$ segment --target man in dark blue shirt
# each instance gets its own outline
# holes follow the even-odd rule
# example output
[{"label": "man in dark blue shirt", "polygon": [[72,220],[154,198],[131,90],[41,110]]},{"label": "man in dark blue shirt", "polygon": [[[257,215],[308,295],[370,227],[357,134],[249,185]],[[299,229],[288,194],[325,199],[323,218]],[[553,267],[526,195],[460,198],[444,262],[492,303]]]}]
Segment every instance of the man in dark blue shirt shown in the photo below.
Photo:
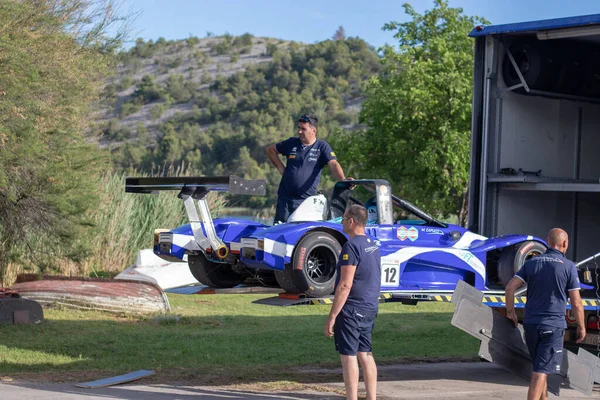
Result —
[{"label": "man in dark blue shirt", "polygon": [[[278,191],[278,200],[274,222],[285,222],[289,216],[307,197],[317,194],[317,189],[320,179],[321,171],[325,165],[329,166],[334,177],[338,180],[345,180],[344,173],[333,151],[328,143],[316,138],[318,119],[315,115],[302,115],[298,121],[298,137],[293,137],[279,143],[267,147],[267,154],[270,160],[282,176]],[[285,156],[287,161],[285,166],[279,158],[278,154]]]},{"label": "man in dark blue shirt", "polygon": [[334,302],[324,329],[325,336],[335,336],[335,348],[340,354],[347,399],[357,399],[359,378],[358,361],[362,367],[368,400],[376,400],[377,368],[372,353],[372,342],[371,335],[378,310],[378,301],[380,293],[381,273],[380,264],[382,259],[376,242],[365,235],[365,226],[367,222],[367,211],[363,206],[351,205],[346,211],[342,221],[344,231],[350,238],[343,246],[338,263]]},{"label": "man in dark blue shirt", "polygon": [[586,334],[583,309],[581,301],[579,280],[575,264],[564,256],[569,246],[567,233],[563,229],[555,228],[549,232],[547,240],[550,247],[545,253],[529,260],[518,270],[515,276],[506,286],[506,309],[508,318],[518,325],[518,321],[514,308],[514,297],[516,290],[524,284],[527,284],[527,299],[523,324],[525,331],[525,337],[533,365],[533,370],[528,393],[528,400],[547,399],[547,374],[560,373],[564,336],[566,325],[565,317],[568,295],[577,324],[577,344],[582,341]]}]

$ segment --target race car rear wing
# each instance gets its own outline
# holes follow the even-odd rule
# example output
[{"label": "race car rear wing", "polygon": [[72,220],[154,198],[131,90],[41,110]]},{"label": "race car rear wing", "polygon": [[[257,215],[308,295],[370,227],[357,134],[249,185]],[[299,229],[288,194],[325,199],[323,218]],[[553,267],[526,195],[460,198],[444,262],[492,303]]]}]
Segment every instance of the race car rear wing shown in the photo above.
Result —
[{"label": "race car rear wing", "polygon": [[126,177],[126,192],[133,193],[156,194],[162,190],[181,190],[185,188],[201,188],[207,191],[220,191],[229,192],[233,194],[248,195],[266,195],[266,180],[246,180],[236,176],[232,175],[230,176],[202,177]]},{"label": "race car rear wing", "polygon": [[[217,235],[215,229],[206,198],[210,191],[228,192],[239,195],[266,195],[266,180],[246,180],[233,176],[201,177],[126,177],[125,191],[129,193],[156,194],[160,191],[169,190],[179,190],[178,198],[184,199],[184,203],[194,237],[199,246],[204,252],[210,251],[223,261],[228,255],[230,251]],[[201,222],[205,227],[203,233]]]}]

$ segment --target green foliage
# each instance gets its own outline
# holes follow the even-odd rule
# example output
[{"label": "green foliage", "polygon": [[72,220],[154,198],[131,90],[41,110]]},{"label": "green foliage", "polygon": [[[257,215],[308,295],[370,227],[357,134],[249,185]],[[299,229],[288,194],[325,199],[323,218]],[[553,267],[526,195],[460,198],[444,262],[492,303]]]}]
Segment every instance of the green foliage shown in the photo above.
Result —
[{"label": "green foliage", "polygon": [[174,57],[167,62],[167,66],[170,70],[171,69],[177,68],[183,64],[183,60],[182,57]]},{"label": "green foliage", "polygon": [[383,63],[386,69],[382,75],[372,78],[367,89],[368,98],[363,104],[359,120],[370,127],[365,131],[351,132],[338,131],[334,142],[340,153],[343,165],[348,165],[353,176],[373,176],[388,179],[393,185],[395,192],[433,213],[445,216],[458,215],[460,223],[466,223],[466,199],[469,175],[469,163],[473,50],[473,42],[467,35],[474,25],[487,23],[483,18],[464,16],[462,9],[449,7],[446,0],[436,0],[434,8],[420,15],[409,4],[404,7],[411,20],[403,23],[391,22],[383,26],[385,30],[392,31],[399,44],[399,52],[390,47],[384,49]]},{"label": "green foliage", "polygon": [[128,102],[123,104],[119,113],[119,117],[122,118],[135,113],[140,110],[140,105],[136,103]]},{"label": "green foliage", "polygon": [[158,119],[163,115],[166,110],[164,103],[158,103],[153,106],[150,110],[150,115],[153,120],[157,120]]},{"label": "green foliage", "polygon": [[128,88],[133,85],[133,80],[131,76],[127,75],[121,79],[117,88],[120,91],[124,90]]},{"label": "green foliage", "polygon": [[96,205],[97,173],[106,163],[97,148],[86,141],[82,133],[88,124],[92,103],[98,99],[108,72],[115,60],[112,55],[120,42],[119,37],[107,35],[106,29],[115,22],[113,3],[77,2],[67,5],[61,0],[38,1],[37,0],[5,1],[0,8],[0,18],[3,22],[0,38],[0,184],[0,281],[6,281],[9,263],[34,265],[42,269],[56,268],[55,257],[68,257],[77,261],[90,252],[86,226],[90,223],[85,213]]},{"label": "green foliage", "polygon": [[249,33],[245,33],[245,34],[235,38],[232,43],[234,47],[242,47],[251,46],[252,44],[253,35]]},{"label": "green foliage", "polygon": [[[207,69],[198,75],[202,84],[211,84],[199,90],[197,83],[182,74],[170,74],[163,85],[156,84],[154,77],[146,76],[138,85],[134,96],[139,104],[156,103],[151,106],[151,119],[164,122],[151,128],[157,143],[148,143],[139,151],[131,150],[135,142],[115,152],[114,159],[118,166],[147,171],[154,165],[184,161],[204,175],[236,174],[250,178],[261,178],[269,180],[269,196],[262,198],[243,197],[238,205],[247,206],[268,206],[274,203],[276,190],[280,179],[278,172],[272,167],[265,153],[265,147],[294,135],[297,116],[307,112],[316,113],[322,118],[317,135],[325,140],[329,133],[356,121],[356,112],[345,111],[345,102],[362,97],[362,89],[369,78],[383,69],[374,50],[360,39],[352,38],[346,40],[327,41],[311,45],[290,44],[274,52],[271,62],[247,66],[245,70],[226,77],[218,74],[222,71],[222,63],[217,64],[217,77],[214,81]],[[230,50],[251,44],[254,38],[250,34],[237,38],[226,35],[214,40],[212,47],[225,46]],[[173,103],[193,103],[192,110],[184,113],[177,113],[165,121],[162,117],[169,103],[159,103],[158,99],[172,99]],[[208,54],[196,53],[193,57],[208,59]],[[240,56],[234,51],[232,63]],[[327,177],[323,181],[327,188]],[[278,46],[271,42],[274,49]]]},{"label": "green foliage", "polygon": [[266,54],[270,56],[273,56],[278,50],[278,48],[276,44],[272,43],[267,43],[266,48]]},{"label": "green foliage", "polygon": [[142,79],[134,93],[134,97],[143,104],[151,103],[152,102],[161,99],[162,95],[162,91],[154,81],[154,77],[151,75],[145,75]]},{"label": "green foliage", "polygon": [[[136,173],[136,171],[103,173],[100,178],[98,196],[99,204],[89,214],[89,218],[94,223],[93,249],[90,255],[82,264],[82,270],[87,272],[99,270],[119,272],[134,262],[138,250],[151,247],[152,243],[152,236],[154,229],[180,226],[187,222],[187,216],[181,200],[177,198],[176,193],[163,192],[158,195],[133,195],[124,191],[125,176],[192,176],[196,172],[187,169],[183,166],[177,167],[169,166],[149,174]],[[213,193],[209,195],[209,205],[214,216],[220,213],[225,203],[224,196]],[[126,145],[125,148],[131,157],[142,157],[140,146]]]}]

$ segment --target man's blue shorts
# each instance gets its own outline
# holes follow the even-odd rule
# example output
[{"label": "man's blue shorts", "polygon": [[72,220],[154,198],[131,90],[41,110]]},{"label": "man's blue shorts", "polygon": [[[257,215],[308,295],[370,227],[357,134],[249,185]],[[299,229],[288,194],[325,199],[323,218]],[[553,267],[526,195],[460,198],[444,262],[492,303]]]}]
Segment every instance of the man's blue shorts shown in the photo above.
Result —
[{"label": "man's blue shorts", "polygon": [[375,311],[366,311],[351,307],[344,307],[338,315],[335,321],[334,332],[335,345],[336,349],[341,355],[356,356],[357,352],[372,352],[372,341],[371,334],[374,326],[374,322],[377,312]]},{"label": "man's blue shorts", "polygon": [[549,374],[555,374],[560,373],[560,369],[562,361],[564,336],[565,329],[541,324],[524,324],[525,333],[525,337],[528,349],[532,359],[533,367],[534,372]]}]

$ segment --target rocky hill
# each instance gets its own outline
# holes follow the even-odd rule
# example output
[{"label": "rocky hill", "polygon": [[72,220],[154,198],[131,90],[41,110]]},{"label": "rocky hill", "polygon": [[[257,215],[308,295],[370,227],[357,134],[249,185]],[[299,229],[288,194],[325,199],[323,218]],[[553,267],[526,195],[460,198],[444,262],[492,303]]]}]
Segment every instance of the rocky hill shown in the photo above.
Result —
[{"label": "rocky hill", "polygon": [[110,148],[116,166],[147,171],[158,165],[183,163],[203,174],[213,175],[234,173],[254,178],[265,178],[275,184],[279,178],[269,164],[264,152],[265,146],[294,135],[295,120],[303,113],[315,113],[320,117],[319,136],[324,138],[338,129],[353,129],[358,121],[358,114],[368,79],[382,70],[374,50],[361,39],[355,38],[306,44],[269,38],[259,38],[246,34],[238,37],[229,36],[196,38],[174,41],[160,40],[145,42],[140,38],[130,50],[121,54],[117,73],[105,89],[105,98],[99,111],[101,122],[97,128],[101,146]]}]

